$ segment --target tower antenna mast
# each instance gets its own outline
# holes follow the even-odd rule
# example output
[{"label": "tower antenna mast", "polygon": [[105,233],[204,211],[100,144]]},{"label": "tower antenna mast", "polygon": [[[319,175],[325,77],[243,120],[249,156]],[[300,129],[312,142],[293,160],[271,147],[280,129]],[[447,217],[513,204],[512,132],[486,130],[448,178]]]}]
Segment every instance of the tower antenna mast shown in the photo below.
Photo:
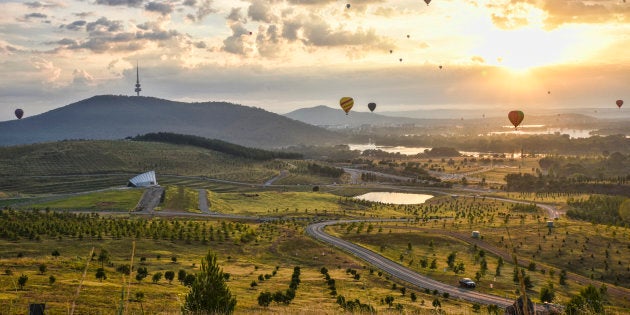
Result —
[{"label": "tower antenna mast", "polygon": [[139,70],[138,61],[137,64],[137,80],[135,86],[135,91],[137,94],[137,96],[140,96],[141,86],[139,80]]}]

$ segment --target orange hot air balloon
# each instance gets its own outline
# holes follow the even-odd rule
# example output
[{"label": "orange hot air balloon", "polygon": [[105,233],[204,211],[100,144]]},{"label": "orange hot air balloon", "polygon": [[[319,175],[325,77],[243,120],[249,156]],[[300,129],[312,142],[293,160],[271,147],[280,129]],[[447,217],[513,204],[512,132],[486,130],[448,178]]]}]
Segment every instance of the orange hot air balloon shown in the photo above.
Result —
[{"label": "orange hot air balloon", "polygon": [[350,111],[354,104],[354,101],[352,97],[342,97],[340,100],[340,105],[341,107],[345,112],[347,116],[349,111]]},{"label": "orange hot air balloon", "polygon": [[376,107],[376,103],[375,103],[372,102],[368,104],[368,107],[371,112],[373,112],[374,111]]},{"label": "orange hot air balloon", "polygon": [[618,100],[617,99],[616,104],[618,107],[619,108],[621,108],[624,102],[622,101],[624,100]]},{"label": "orange hot air balloon", "polygon": [[24,115],[24,111],[21,109],[16,109],[14,113],[15,113],[15,115],[18,119],[22,119],[23,115]]},{"label": "orange hot air balloon", "polygon": [[523,120],[524,118],[524,114],[523,112],[519,110],[517,110],[509,112],[508,117],[511,123],[514,125],[515,129],[518,127]]}]

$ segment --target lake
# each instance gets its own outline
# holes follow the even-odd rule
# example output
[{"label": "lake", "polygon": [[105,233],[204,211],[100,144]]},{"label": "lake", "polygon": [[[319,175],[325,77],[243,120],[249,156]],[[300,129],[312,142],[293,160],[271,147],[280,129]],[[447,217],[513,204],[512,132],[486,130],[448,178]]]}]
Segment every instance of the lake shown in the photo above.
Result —
[{"label": "lake", "polygon": [[402,204],[406,205],[411,204],[421,204],[434,197],[435,196],[424,194],[402,193],[392,192],[372,192],[357,196],[353,198],[374,202],[378,202],[392,204]]}]

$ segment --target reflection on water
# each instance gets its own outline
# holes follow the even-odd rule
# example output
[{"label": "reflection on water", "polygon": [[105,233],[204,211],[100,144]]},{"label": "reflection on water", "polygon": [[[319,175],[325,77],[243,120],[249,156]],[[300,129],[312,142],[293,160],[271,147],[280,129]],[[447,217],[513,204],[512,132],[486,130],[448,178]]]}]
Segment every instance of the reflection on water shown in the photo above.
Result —
[{"label": "reflection on water", "polygon": [[380,150],[389,153],[398,153],[406,155],[415,155],[420,153],[424,153],[425,150],[430,150],[430,147],[416,147],[394,146],[378,146],[374,144],[348,144],[350,150],[358,150],[362,152],[366,150]]},{"label": "reflection on water", "polygon": [[354,197],[357,199],[369,201],[374,202],[378,202],[392,204],[421,204],[433,197],[432,195],[420,194],[403,193],[387,192],[371,192],[358,196]]},{"label": "reflection on water", "polygon": [[[567,134],[571,138],[588,138],[592,136],[592,132],[596,129],[577,129],[555,128],[544,128],[544,125],[525,125],[523,126],[519,126],[517,130],[514,130],[513,126],[503,126],[504,128],[512,130],[506,131],[498,131],[490,132],[489,135],[513,134],[516,135],[532,135],[553,134],[562,135]],[[523,130],[528,128],[531,130]]]}]

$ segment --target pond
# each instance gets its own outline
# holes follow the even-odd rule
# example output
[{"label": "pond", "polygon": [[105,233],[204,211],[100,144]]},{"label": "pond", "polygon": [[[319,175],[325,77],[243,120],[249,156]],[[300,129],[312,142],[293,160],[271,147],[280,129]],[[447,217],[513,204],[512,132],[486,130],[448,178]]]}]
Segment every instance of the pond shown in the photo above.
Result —
[{"label": "pond", "polygon": [[402,204],[406,205],[411,204],[421,204],[434,197],[435,196],[424,194],[405,193],[387,192],[372,192],[357,196],[353,198],[374,202],[378,202],[392,204]]}]

